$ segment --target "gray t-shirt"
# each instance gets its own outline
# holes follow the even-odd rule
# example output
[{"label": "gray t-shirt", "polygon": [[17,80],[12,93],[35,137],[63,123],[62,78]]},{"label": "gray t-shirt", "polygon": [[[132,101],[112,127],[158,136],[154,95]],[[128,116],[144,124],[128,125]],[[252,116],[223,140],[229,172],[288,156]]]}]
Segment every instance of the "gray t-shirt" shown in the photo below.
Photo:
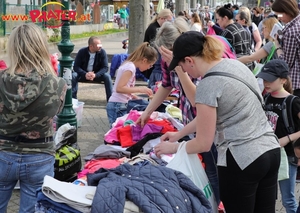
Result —
[{"label": "gray t-shirt", "polygon": [[[260,156],[266,152],[275,148],[279,148],[279,144],[277,138],[268,122],[260,101],[254,93],[243,83],[235,79],[223,76],[210,76],[201,80],[197,86],[196,97],[196,102],[217,108],[217,117],[215,141],[214,142],[218,151],[218,166],[227,166],[226,155],[227,148],[229,149],[240,168],[244,169]],[[256,79],[250,70],[243,64],[237,60],[229,59],[223,59],[220,63],[213,67],[209,72],[222,72],[231,73],[238,76],[248,82],[260,94],[260,90]]]},{"label": "gray t-shirt", "polygon": [[96,53],[90,53],[89,51],[90,56],[88,64],[87,71],[90,71],[88,72],[93,71],[93,66],[95,58]]},{"label": "gray t-shirt", "polygon": [[[262,48],[263,48],[269,55],[271,51],[274,44],[272,41],[270,41],[266,43]],[[271,59],[277,59],[278,57],[277,53],[275,52],[277,51],[275,51]]]}]

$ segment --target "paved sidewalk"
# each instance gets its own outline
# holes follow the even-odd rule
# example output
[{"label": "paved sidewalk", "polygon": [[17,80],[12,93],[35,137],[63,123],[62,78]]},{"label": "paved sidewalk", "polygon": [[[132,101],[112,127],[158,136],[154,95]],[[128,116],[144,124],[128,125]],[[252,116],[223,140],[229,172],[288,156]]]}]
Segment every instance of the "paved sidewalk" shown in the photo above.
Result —
[{"label": "paved sidewalk", "polygon": [[[84,106],[83,115],[82,126],[78,130],[78,141],[81,151],[82,158],[86,156],[90,152],[103,143],[103,138],[105,133],[109,130],[109,126],[105,108],[106,104],[105,91],[103,84],[89,84],[79,83],[78,100],[84,102]],[[103,44],[103,48],[105,48],[108,54],[122,53],[123,51],[121,41],[125,39],[126,35],[123,37],[121,36],[112,38],[112,37],[101,39]],[[14,213],[18,212],[19,206],[19,190],[14,190],[13,194],[9,203],[8,209],[7,213]],[[281,200],[280,193],[278,193],[278,200],[276,204],[276,213],[284,213],[285,211],[281,204]],[[82,44],[77,43],[75,47],[75,51],[81,47],[87,45],[87,40],[80,43]],[[300,192],[299,193],[300,184],[297,184],[296,193],[296,197],[299,198]],[[51,52],[57,52],[54,48]],[[137,82],[142,84],[145,82]],[[243,212],[241,209],[241,213]]]}]

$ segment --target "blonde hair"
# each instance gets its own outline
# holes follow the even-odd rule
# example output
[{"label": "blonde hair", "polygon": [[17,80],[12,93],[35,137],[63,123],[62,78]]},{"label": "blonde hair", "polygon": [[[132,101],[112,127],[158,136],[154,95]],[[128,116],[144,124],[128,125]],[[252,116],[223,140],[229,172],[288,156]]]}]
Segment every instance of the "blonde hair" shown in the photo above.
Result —
[{"label": "blonde hair", "polygon": [[193,13],[191,17],[192,17],[191,20],[192,18],[194,23],[198,23],[202,26],[200,27],[203,27],[202,22],[199,15],[197,14],[199,13],[194,12],[196,13]]},{"label": "blonde hair", "polygon": [[187,22],[186,22],[184,18],[180,17],[179,17],[174,20],[174,23],[169,22],[165,22],[159,29],[156,35],[156,37],[154,43],[157,47],[163,46],[170,50],[172,50],[173,45],[176,39],[184,32],[186,32],[190,30],[190,29]]},{"label": "blonde hair", "polygon": [[172,16],[173,15],[170,9],[163,9],[152,19],[151,23],[157,22],[156,21],[160,18],[168,18],[168,16]]},{"label": "blonde hair", "polygon": [[238,14],[241,14],[239,13],[244,12],[246,16],[247,20],[247,21],[246,25],[249,26],[253,25],[252,24],[251,13],[248,7],[243,6],[239,8],[239,10]]},{"label": "blonde hair", "polygon": [[[209,35],[203,36],[203,46],[201,47],[200,48],[199,52],[197,52],[194,54],[189,56],[200,57],[205,61],[208,62],[208,63],[214,61],[219,60],[221,59],[224,52],[224,47],[221,41],[220,41],[212,36]],[[184,61],[185,60],[184,58],[180,61]]]},{"label": "blonde hair", "polygon": [[203,45],[203,50],[201,56],[205,62],[210,62],[221,59],[224,52],[224,46],[221,41],[220,41],[212,36],[207,35],[206,37],[205,35],[205,41]]},{"label": "blonde hair", "polygon": [[135,49],[129,56],[126,61],[136,62],[144,59],[145,58],[150,63],[155,63],[158,57],[157,51],[154,47],[150,46],[150,45],[148,42],[144,42]]},{"label": "blonde hair", "polygon": [[291,79],[289,76],[286,78],[286,81],[283,86],[285,90],[291,94],[293,94],[293,91]]},{"label": "blonde hair", "polygon": [[[272,29],[275,24],[279,22],[278,19],[277,19],[274,17],[269,17],[271,18],[267,18],[262,21],[262,24],[267,28],[270,33]],[[272,37],[271,39],[273,40]]]},{"label": "blonde hair", "polygon": [[51,74],[56,75],[53,67],[50,60],[50,56],[48,48],[47,37],[43,30],[34,23],[25,23],[27,24],[22,24],[13,29],[9,37],[7,47],[8,54],[10,62],[10,66],[7,71],[10,75],[14,76],[16,72],[26,74],[34,70],[42,76],[47,74]]}]

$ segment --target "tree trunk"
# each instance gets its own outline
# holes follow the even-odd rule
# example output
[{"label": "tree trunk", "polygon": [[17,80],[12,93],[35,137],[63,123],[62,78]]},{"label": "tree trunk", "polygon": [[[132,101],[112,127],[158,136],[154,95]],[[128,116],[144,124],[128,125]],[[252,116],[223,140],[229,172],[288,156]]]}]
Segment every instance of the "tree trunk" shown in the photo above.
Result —
[{"label": "tree trunk", "polygon": [[195,11],[197,3],[197,1],[195,0],[190,0],[190,7],[192,11]]},{"label": "tree trunk", "polygon": [[207,5],[207,1],[205,0],[201,0],[201,4],[200,2],[201,6],[202,7]]},{"label": "tree trunk", "polygon": [[185,6],[185,0],[176,0],[175,3],[175,12],[177,14],[175,14],[177,18],[178,13],[181,11],[183,11],[187,9]]},{"label": "tree trunk", "polygon": [[129,53],[133,52],[135,48],[143,42],[144,36],[145,31],[150,23],[150,4],[149,0],[130,0],[129,9],[130,9],[129,24],[129,40],[128,53]]}]

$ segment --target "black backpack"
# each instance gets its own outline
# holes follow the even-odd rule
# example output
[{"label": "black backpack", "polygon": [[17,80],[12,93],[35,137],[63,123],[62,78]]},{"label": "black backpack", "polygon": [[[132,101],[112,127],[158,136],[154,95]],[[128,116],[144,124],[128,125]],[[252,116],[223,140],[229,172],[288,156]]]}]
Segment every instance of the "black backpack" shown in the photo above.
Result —
[{"label": "black backpack", "polygon": [[[293,95],[288,95],[284,100],[281,106],[282,110],[283,119],[285,127],[289,135],[290,134],[295,133],[297,129],[295,127],[294,122],[292,116],[292,106],[293,100],[297,97]],[[265,105],[266,108],[267,103],[268,97],[269,99],[270,94],[266,94],[264,97]],[[289,101],[289,107],[287,110],[287,101]],[[265,107],[265,111],[266,109]]]}]

